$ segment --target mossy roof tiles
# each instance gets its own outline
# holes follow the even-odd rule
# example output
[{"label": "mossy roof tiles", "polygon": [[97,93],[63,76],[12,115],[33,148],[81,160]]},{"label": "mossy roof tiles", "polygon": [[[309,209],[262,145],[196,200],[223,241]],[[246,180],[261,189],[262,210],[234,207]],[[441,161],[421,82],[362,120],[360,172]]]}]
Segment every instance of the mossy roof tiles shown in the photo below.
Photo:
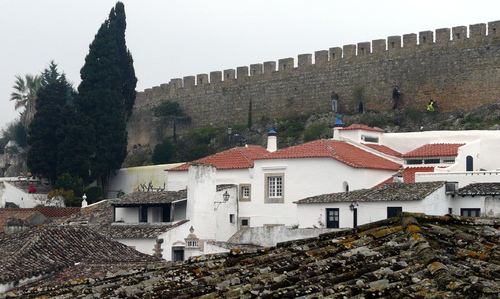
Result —
[{"label": "mossy roof tiles", "polygon": [[500,183],[473,183],[461,188],[457,190],[456,194],[462,196],[477,196],[475,195],[484,196],[496,196],[500,195]]},{"label": "mossy roof tiles", "polygon": [[343,192],[326,194],[309,197],[302,199],[296,202],[298,204],[324,203],[339,202],[347,202],[358,201],[362,202],[377,201],[395,201],[403,199],[406,200],[422,200],[426,197],[440,188],[444,186],[445,182],[422,182],[418,183],[389,183],[374,189],[367,189],[355,190],[347,192]]},{"label": "mossy roof tiles", "polygon": [[0,246],[0,284],[12,282],[50,274],[72,266],[76,263],[85,262],[151,262],[157,260],[151,256],[136,251],[125,245],[110,239],[86,227],[64,226],[55,226],[48,225],[6,236],[1,239]]},{"label": "mossy roof tiles", "polygon": [[267,159],[284,159],[307,158],[331,158],[354,168],[368,168],[373,169],[396,170],[400,169],[401,165],[361,149],[357,147],[342,141],[321,139],[317,140],[279,150],[265,155],[256,160]]},{"label": "mossy roof tiles", "polygon": [[79,266],[78,271],[66,271],[62,274],[4,295],[3,297],[71,298],[77,296],[96,296],[103,298],[288,298],[498,298],[500,294],[500,233],[498,220],[468,218],[456,216],[433,216],[404,213],[399,217],[360,226],[355,229],[326,233],[317,237],[280,243],[275,247],[250,250],[233,250],[228,253],[201,256],[192,258],[185,262],[152,264],[148,267],[138,268],[136,264],[131,264],[130,270],[109,268],[104,265]]}]

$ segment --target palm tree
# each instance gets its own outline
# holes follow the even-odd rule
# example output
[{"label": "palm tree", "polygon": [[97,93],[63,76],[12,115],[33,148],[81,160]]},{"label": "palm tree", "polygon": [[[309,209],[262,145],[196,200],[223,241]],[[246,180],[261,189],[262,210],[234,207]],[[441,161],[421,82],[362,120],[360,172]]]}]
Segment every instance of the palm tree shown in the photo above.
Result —
[{"label": "palm tree", "polygon": [[42,76],[35,76],[28,74],[24,78],[19,75],[15,75],[16,79],[15,83],[13,87],[15,91],[11,93],[10,101],[15,101],[15,108],[16,110],[20,109],[24,107],[25,109],[21,114],[21,122],[26,131],[35,113],[35,103],[38,89],[42,86]]}]

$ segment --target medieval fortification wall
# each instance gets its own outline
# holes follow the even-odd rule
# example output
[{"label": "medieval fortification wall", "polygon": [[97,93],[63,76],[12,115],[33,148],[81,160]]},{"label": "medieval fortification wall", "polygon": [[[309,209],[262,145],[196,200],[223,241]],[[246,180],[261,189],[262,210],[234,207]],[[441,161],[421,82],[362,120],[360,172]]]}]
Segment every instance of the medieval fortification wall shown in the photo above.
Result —
[{"label": "medieval fortification wall", "polygon": [[225,70],[173,79],[168,83],[138,93],[132,117],[128,122],[129,148],[137,144],[154,146],[173,134],[173,121],[153,117],[151,109],[164,101],[177,102],[191,118],[191,124],[177,124],[177,134],[191,128],[199,128],[205,126],[224,126],[247,123],[251,101],[253,121],[265,116],[271,119],[288,116],[326,112],[331,111],[331,94],[334,90],[339,96],[339,111],[344,112],[356,111],[361,98],[364,103],[365,110],[386,110],[392,107],[391,91],[394,85],[398,85],[404,94],[404,106],[424,109],[430,99],[437,101],[441,110],[445,111],[498,101],[500,97],[500,21],[483,24],[446,28],[397,36],[322,50],[309,54],[298,55],[297,63],[291,58],[269,61]]}]

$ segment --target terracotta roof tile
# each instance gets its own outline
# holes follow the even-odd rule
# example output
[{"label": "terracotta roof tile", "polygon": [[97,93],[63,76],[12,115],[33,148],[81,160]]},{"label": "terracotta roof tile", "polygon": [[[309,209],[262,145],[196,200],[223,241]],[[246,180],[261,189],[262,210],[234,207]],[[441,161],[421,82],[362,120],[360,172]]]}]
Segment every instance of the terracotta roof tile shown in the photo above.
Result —
[{"label": "terracotta roof tile", "polygon": [[401,165],[366,151],[342,141],[321,139],[279,150],[261,157],[255,160],[266,159],[280,159],[303,158],[331,158],[355,168],[366,168],[377,169],[396,170],[400,169]]},{"label": "terracotta roof tile", "polygon": [[260,146],[252,145],[248,145],[244,147],[237,147],[218,153],[193,161],[171,169],[167,169],[167,171],[183,171],[188,170],[190,165],[195,162],[198,163],[204,163],[214,165],[218,170],[229,169],[240,169],[251,168],[253,167],[253,163],[256,158],[268,153],[269,153],[266,149]]},{"label": "terracotta roof tile", "polygon": [[52,219],[57,218],[69,216],[71,215],[79,212],[81,208],[79,207],[39,207],[35,208],[6,208],[3,210],[8,211],[37,211],[41,213],[45,216]]},{"label": "terracotta roof tile", "polygon": [[383,130],[367,126],[368,125],[360,124],[353,124],[349,126],[341,129],[342,130],[362,130],[378,132],[384,132]]},{"label": "terracotta roof tile", "polygon": [[455,144],[447,143],[439,143],[435,144],[427,144],[418,148],[407,153],[402,155],[403,158],[422,157],[428,157],[449,156],[457,156],[458,152],[458,148],[464,145],[464,143]]},{"label": "terracotta roof tile", "polygon": [[367,144],[363,143],[363,145],[364,145],[382,153],[392,156],[397,157],[401,157],[402,153],[396,151],[384,145],[374,144]]},{"label": "terracotta roof tile", "polygon": [[[415,173],[420,172],[434,172],[434,167],[407,167],[398,173],[398,175],[402,175],[403,177],[403,181],[406,183],[414,183],[415,181]],[[390,178],[375,186],[372,188],[377,188],[389,183],[393,183],[394,179],[395,178],[391,177]]]}]

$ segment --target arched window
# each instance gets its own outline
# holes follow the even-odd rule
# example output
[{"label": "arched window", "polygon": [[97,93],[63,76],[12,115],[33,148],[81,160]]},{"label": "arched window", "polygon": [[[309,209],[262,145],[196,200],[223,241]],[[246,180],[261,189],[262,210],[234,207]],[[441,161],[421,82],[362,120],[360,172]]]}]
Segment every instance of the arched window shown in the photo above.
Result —
[{"label": "arched window", "polygon": [[344,181],[343,184],[343,189],[345,192],[349,192],[349,187],[348,183]]},{"label": "arched window", "polygon": [[469,156],[466,157],[466,171],[473,171],[473,157],[469,155]]}]

